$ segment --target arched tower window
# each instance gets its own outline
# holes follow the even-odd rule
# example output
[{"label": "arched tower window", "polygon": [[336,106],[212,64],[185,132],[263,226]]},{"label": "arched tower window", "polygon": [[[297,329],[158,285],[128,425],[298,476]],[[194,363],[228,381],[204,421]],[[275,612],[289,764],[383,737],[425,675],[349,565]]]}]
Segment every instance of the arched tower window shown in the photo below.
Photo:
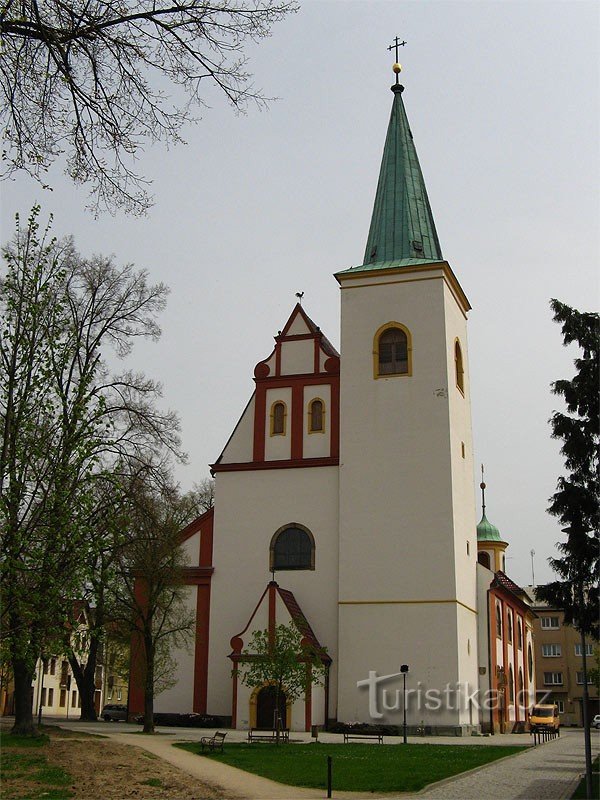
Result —
[{"label": "arched tower window", "polygon": [[285,403],[278,401],[272,405],[270,417],[271,423],[271,435],[285,435],[286,427],[286,422],[287,412]]},{"label": "arched tower window", "polygon": [[460,391],[464,394],[464,369],[462,351],[459,340],[455,339],[455,370],[456,384]]},{"label": "arched tower window", "polygon": [[499,604],[496,604],[496,632],[498,637],[501,638],[502,636],[502,619],[501,608]]},{"label": "arched tower window", "polygon": [[512,616],[512,612],[509,611],[507,618],[507,639],[510,644],[513,640],[513,631]]},{"label": "arched tower window", "polygon": [[528,673],[529,681],[531,682],[533,678],[533,656],[531,644],[529,642],[527,650],[527,661]]},{"label": "arched tower window", "polygon": [[317,398],[311,401],[308,412],[309,424],[308,428],[310,433],[320,432],[324,432],[325,428],[325,406],[323,401]]},{"label": "arched tower window", "polygon": [[411,358],[412,350],[410,333],[407,328],[399,323],[393,322],[385,325],[376,332],[374,344],[374,371],[375,377],[383,377],[393,375],[412,375],[412,363]]},{"label": "arched tower window", "polygon": [[480,552],[478,555],[478,562],[488,569],[490,569],[490,557],[488,553],[486,552]]},{"label": "arched tower window", "polygon": [[272,538],[270,548],[270,570],[311,570],[315,568],[315,544],[313,535],[307,528],[297,523],[291,523],[278,530]]},{"label": "arched tower window", "polygon": [[517,644],[519,649],[523,649],[523,641],[522,624],[520,620],[518,620],[517,631]]}]

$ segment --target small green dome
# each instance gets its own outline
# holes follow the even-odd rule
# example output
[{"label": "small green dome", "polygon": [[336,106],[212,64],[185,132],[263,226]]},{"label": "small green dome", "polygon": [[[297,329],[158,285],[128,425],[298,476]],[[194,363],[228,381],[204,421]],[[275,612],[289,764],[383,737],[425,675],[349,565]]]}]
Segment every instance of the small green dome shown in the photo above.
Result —
[{"label": "small green dome", "polygon": [[502,541],[498,528],[496,526],[489,522],[484,513],[477,527],[477,539],[479,542],[484,541]]}]

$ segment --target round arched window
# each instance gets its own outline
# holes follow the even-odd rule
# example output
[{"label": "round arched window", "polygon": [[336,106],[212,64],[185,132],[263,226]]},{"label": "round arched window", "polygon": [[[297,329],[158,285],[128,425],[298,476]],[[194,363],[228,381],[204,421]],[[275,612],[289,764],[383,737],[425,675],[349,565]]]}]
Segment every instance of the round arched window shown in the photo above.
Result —
[{"label": "round arched window", "polygon": [[315,553],[314,538],[308,529],[294,523],[277,531],[272,540],[270,551],[270,570],[307,570],[314,569],[315,559]]},{"label": "round arched window", "polygon": [[390,327],[380,335],[378,345],[378,371],[379,375],[397,374],[407,374],[409,370],[408,347],[408,338],[406,332],[396,327]]}]

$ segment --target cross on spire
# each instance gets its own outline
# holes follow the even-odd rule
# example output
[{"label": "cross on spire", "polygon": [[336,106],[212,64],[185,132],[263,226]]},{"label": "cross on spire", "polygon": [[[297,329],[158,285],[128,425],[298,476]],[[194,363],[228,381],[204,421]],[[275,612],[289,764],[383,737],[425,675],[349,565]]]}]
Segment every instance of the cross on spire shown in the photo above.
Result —
[{"label": "cross on spire", "polygon": [[399,53],[398,48],[407,44],[407,41],[400,41],[396,35],[394,42],[387,48],[389,52],[390,51],[395,48],[395,59],[397,63],[399,59]]},{"label": "cross on spire", "polygon": [[486,484],[484,480],[484,466],[485,465],[481,464],[481,473],[482,479],[480,485],[481,490],[482,494],[482,511],[484,517],[485,515],[485,494]]}]

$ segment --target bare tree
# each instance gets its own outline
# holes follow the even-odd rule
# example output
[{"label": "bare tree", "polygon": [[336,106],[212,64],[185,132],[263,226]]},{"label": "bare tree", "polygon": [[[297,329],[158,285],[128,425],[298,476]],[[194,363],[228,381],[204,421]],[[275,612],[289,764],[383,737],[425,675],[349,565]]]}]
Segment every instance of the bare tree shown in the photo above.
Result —
[{"label": "bare tree", "polygon": [[[67,173],[76,183],[89,183],[97,208],[118,206],[141,213],[150,205],[146,180],[133,170],[132,163],[144,140],[180,142],[181,128],[193,118],[192,107],[205,107],[205,82],[216,85],[236,109],[244,109],[250,100],[264,105],[268,100],[253,86],[246,68],[245,45],[269,36],[272,26],[296,8],[295,0],[180,0],[75,0],[69,3],[62,0],[5,0],[0,11],[0,32],[3,43],[0,77],[3,132],[7,150],[3,152],[5,175],[22,169],[41,181],[51,164],[65,153]],[[163,89],[182,87],[186,102],[176,106]]]},{"label": "bare tree", "polygon": [[183,578],[184,557],[180,545],[180,531],[186,511],[174,489],[159,492],[141,483],[131,495],[127,540],[120,549],[117,560],[119,579],[115,586],[113,616],[123,626],[131,626],[131,672],[134,680],[141,682],[144,688],[144,733],[154,733],[153,703],[155,695],[166,686],[165,666],[169,669],[168,646],[175,645],[181,647],[189,644],[195,627],[195,616],[186,608]]},{"label": "bare tree", "polygon": [[191,489],[182,496],[181,500],[184,511],[185,518],[184,522],[188,523],[212,508],[214,504],[215,480],[212,478],[206,478],[198,483],[194,483]]},{"label": "bare tree", "polygon": [[8,640],[15,683],[15,733],[33,733],[30,697],[31,680],[37,657],[64,636],[61,613],[65,597],[76,597],[85,580],[89,548],[102,546],[93,527],[94,483],[125,457],[136,464],[159,463],[167,450],[180,457],[177,417],[171,412],[161,413],[154,404],[161,386],[130,370],[112,375],[102,351],[113,350],[117,357],[127,356],[136,337],[158,338],[160,331],[155,318],[165,305],[167,287],[150,285],[144,272],[136,272],[131,266],[119,267],[109,257],[81,258],[70,239],[59,242],[40,232],[36,207],[25,230],[18,229],[13,243],[3,249],[7,272],[0,278],[0,567],[3,634]]}]

